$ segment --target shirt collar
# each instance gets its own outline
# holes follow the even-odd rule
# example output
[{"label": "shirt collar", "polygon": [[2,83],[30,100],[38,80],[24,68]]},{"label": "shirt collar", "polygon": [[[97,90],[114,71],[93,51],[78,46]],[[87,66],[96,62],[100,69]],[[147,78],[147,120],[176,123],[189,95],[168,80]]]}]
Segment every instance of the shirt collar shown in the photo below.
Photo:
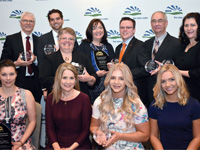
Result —
[{"label": "shirt collar", "polygon": [[133,34],[133,36],[129,38],[129,39],[122,43],[126,43],[124,44],[128,45],[134,36]]},{"label": "shirt collar", "polygon": [[26,39],[27,36],[31,37],[29,38],[32,39],[32,33],[29,35],[27,35],[22,29],[21,32],[22,39]]}]

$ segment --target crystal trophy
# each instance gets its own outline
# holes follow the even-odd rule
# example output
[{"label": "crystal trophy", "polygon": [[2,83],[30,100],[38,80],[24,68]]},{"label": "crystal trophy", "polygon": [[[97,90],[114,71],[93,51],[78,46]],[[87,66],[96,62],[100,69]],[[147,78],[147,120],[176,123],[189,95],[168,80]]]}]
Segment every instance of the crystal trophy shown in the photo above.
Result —
[{"label": "crystal trophy", "polygon": [[159,66],[159,64],[154,61],[156,60],[151,60],[147,61],[145,65],[145,69],[147,72],[151,72],[152,70],[156,70]]},{"label": "crystal trophy", "polygon": [[84,66],[83,65],[78,63],[72,62],[71,64],[75,67],[78,73],[78,75],[84,75],[85,74],[84,70]]}]

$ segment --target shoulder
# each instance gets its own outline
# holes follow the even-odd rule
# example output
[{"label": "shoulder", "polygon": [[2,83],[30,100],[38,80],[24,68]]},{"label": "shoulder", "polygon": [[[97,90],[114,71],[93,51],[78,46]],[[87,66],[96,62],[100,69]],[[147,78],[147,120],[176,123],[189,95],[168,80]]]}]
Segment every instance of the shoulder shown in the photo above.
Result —
[{"label": "shoulder", "polygon": [[99,107],[100,103],[101,105],[101,100],[100,95],[99,98],[98,96],[94,102],[93,107]]},{"label": "shoulder", "polygon": [[146,46],[150,45],[148,44],[153,44],[153,42],[155,38],[156,37],[153,37],[145,41],[143,45]]},{"label": "shoulder", "polygon": [[192,97],[189,97],[188,102],[188,103],[186,104],[191,105],[195,107],[199,107],[200,110],[200,104],[198,100]]},{"label": "shoulder", "polygon": [[39,37],[40,39],[44,39],[52,35],[53,36],[51,31],[49,32],[48,32],[44,34]]},{"label": "shoulder", "polygon": [[132,42],[139,46],[142,46],[144,42],[136,38],[132,39],[131,42]]},{"label": "shoulder", "polygon": [[16,33],[6,36],[6,39],[10,39],[18,37],[21,37],[21,32],[17,32],[19,33]]}]

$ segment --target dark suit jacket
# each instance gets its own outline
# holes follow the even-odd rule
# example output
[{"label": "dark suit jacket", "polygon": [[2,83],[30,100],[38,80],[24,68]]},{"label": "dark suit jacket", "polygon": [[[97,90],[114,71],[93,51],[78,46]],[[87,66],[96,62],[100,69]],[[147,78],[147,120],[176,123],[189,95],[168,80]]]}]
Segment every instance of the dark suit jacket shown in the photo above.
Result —
[{"label": "dark suit jacket", "polygon": [[[44,52],[44,49],[45,45],[50,44],[54,47],[55,43],[53,35],[52,30],[51,31],[39,37],[38,46],[38,50],[37,48],[38,54],[38,58],[39,66],[40,68],[46,55]],[[78,48],[78,44],[76,40],[75,43],[74,49],[75,47],[75,49]]]},{"label": "dark suit jacket", "polygon": [[[142,49],[143,42],[134,37],[133,37],[131,41],[129,43],[122,58],[122,62],[126,64],[128,66],[132,73],[133,77],[134,83],[137,87],[138,89],[138,93],[143,102],[143,103],[147,103],[145,102],[146,100],[145,90],[146,88],[146,82],[145,78],[147,73],[145,72],[144,68],[141,63],[140,63],[138,59],[138,55],[139,53]],[[120,44],[116,47],[115,54],[115,58],[118,59],[120,54],[120,51],[122,47],[122,44]]]},{"label": "dark suit jacket", "polygon": [[[5,59],[9,59],[13,61],[13,62],[17,60],[19,56],[20,53],[24,52],[24,49],[22,39],[21,32],[19,32],[12,35],[7,36],[3,48],[1,58],[1,60]],[[40,101],[41,93],[41,88],[39,84],[39,71],[37,65],[36,67],[34,63],[32,64],[32,68],[34,72],[34,79],[35,83],[36,84],[32,85],[29,83],[27,83],[27,78],[25,75],[26,71],[26,67],[25,66],[21,66],[18,68],[17,69],[17,74],[16,85],[22,88],[29,89],[33,94],[36,100],[36,101]],[[36,52],[37,47],[38,37],[34,35],[33,36],[33,52],[36,57],[37,55],[37,50]],[[38,89],[38,92],[35,92],[30,89],[34,86]]]},{"label": "dark suit jacket", "polygon": [[[181,49],[181,44],[179,40],[176,38],[167,33],[167,35],[160,46],[157,53],[155,57],[155,61],[156,60],[160,62],[161,62],[164,60],[171,59],[175,62],[176,57],[180,54],[182,47]],[[143,68],[144,66],[147,61],[153,59],[151,58],[152,54],[152,49],[155,37],[145,41],[144,45],[143,43],[143,48],[139,55],[139,61],[143,64]],[[149,97],[148,99],[151,101],[154,99],[153,96],[153,90],[152,90],[156,82],[156,75],[150,76],[150,73],[147,77],[147,82]]]}]

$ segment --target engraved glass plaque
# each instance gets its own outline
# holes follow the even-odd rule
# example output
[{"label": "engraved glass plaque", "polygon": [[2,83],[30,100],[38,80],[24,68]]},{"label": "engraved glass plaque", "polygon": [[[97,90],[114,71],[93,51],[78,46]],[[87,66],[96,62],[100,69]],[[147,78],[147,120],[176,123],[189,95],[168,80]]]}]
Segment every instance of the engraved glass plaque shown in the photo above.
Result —
[{"label": "engraved glass plaque", "polygon": [[47,55],[51,54],[52,52],[56,51],[56,50],[53,44],[48,44],[44,46],[44,53]]},{"label": "engraved glass plaque", "polygon": [[101,141],[108,141],[111,137],[112,136],[110,132],[108,131],[110,130],[102,130],[102,128],[100,127],[94,131],[93,132],[93,139],[98,143]]},{"label": "engraved glass plaque", "polygon": [[75,66],[76,69],[78,73],[78,75],[84,75],[85,74],[84,70],[84,66],[83,65],[78,63],[73,62],[71,63],[74,67]]},{"label": "engraved glass plaque", "polygon": [[109,62],[109,58],[107,54],[107,53],[101,50],[97,50],[92,52],[94,53],[95,64],[99,69],[100,70],[108,70],[107,66],[108,60]]},{"label": "engraved glass plaque", "polygon": [[147,72],[151,72],[153,70],[157,69],[159,66],[160,65],[153,60],[148,60],[150,61],[147,61],[145,65],[145,69]]},{"label": "engraved glass plaque", "polygon": [[22,52],[20,58],[22,59],[20,60],[26,61],[30,60],[32,57],[31,52],[27,51],[26,52]]}]

